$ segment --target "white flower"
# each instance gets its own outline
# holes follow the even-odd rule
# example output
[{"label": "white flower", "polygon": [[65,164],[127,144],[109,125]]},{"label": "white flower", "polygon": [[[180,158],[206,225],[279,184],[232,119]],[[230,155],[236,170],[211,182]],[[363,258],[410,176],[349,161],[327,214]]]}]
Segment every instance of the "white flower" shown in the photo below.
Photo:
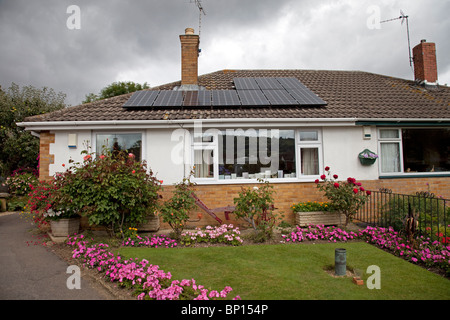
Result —
[{"label": "white flower", "polygon": [[254,188],[253,186],[253,190],[258,190],[259,188],[255,186]]}]

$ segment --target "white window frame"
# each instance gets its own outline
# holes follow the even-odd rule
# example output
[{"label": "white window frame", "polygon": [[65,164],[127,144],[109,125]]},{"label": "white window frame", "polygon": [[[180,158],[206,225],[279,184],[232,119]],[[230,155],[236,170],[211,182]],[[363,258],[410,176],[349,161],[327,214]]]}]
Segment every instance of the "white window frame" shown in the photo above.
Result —
[{"label": "white window frame", "polygon": [[[396,175],[400,176],[404,174],[403,161],[403,152],[402,137],[402,133],[401,128],[393,128],[385,127],[378,129],[378,141],[379,159],[378,163],[380,176],[387,175],[392,176],[396,176]],[[399,167],[400,167],[398,172],[384,172],[382,166],[382,157],[383,157],[381,145],[385,143],[394,143],[398,144],[399,150]],[[398,138],[382,138],[380,132],[384,130],[395,130],[398,134]]]},{"label": "white window frame", "polygon": [[[318,178],[323,174],[323,152],[322,129],[317,127],[305,128],[297,128],[288,127],[284,128],[279,128],[279,130],[294,130],[295,143],[296,177],[286,178],[270,178],[265,180],[275,183],[284,183],[304,181],[313,181]],[[219,179],[219,150],[218,135],[221,130],[226,131],[226,129],[207,129],[205,127],[204,132],[212,130],[213,134],[213,142],[205,142],[201,141],[195,142],[194,135],[194,131],[191,131],[191,146],[190,150],[191,154],[191,160],[190,167],[192,168],[195,164],[195,150],[213,150],[214,154],[213,158],[214,162],[213,167],[215,176],[207,178],[200,178],[192,177],[194,182],[202,184],[234,184],[253,183],[257,182],[257,179]],[[314,148],[318,149],[319,163],[319,174],[315,175],[301,175],[301,148]],[[309,141],[300,141],[300,136],[301,132],[309,132],[312,131],[316,131],[318,136],[317,140]],[[266,128],[257,126],[257,130]],[[229,129],[239,129],[230,127]]]},{"label": "white window frame", "polygon": [[[297,178],[300,180],[312,181],[318,178],[323,172],[323,165],[322,130],[319,128],[303,128],[297,130],[296,135],[296,148]],[[307,149],[305,148],[314,149],[318,149],[319,164],[319,173],[316,175],[303,175],[301,172],[301,149]],[[317,133],[317,140],[305,141],[301,141],[301,132],[310,132],[315,130]]]}]

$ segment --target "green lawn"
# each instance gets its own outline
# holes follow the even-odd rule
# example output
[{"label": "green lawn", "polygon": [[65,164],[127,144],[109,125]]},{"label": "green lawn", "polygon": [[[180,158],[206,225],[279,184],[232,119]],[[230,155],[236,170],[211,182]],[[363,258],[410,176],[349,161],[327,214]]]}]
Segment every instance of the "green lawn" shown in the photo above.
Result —
[{"label": "green lawn", "polygon": [[[405,261],[364,242],[355,242],[351,243],[327,244],[261,245],[234,247],[186,248],[167,249],[139,248],[120,248],[121,257],[146,259],[152,264],[159,265],[162,270],[172,272],[172,279],[195,279],[197,283],[219,291],[228,285],[234,289],[230,296],[240,295],[242,299],[261,300],[295,300],[312,299],[316,300],[359,299],[370,300],[379,299],[412,300],[427,300],[450,299],[450,281],[411,263]],[[356,286],[350,278],[334,278],[324,271],[325,267],[334,265],[334,256],[335,248],[346,248],[347,266],[362,271],[364,281],[371,275],[366,273],[367,267],[371,265],[379,265],[381,272],[381,289],[368,289],[365,281],[363,286]]]}]

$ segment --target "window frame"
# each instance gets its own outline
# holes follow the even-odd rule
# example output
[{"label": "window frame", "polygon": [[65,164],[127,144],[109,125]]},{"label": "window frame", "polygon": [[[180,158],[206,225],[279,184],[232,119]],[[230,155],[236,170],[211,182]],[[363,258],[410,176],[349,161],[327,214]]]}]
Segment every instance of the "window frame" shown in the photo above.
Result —
[{"label": "window frame", "polygon": [[[379,176],[380,178],[393,177],[413,177],[436,176],[450,176],[450,171],[432,172],[405,172],[404,169],[403,143],[403,130],[413,129],[417,129],[418,127],[382,127],[377,129],[378,141],[379,159],[378,164]],[[382,159],[381,144],[384,143],[399,143],[400,171],[398,172],[383,172],[381,165],[382,164],[381,157]],[[381,138],[381,130],[397,130],[398,134],[398,138]],[[436,127],[420,127],[422,129],[436,129]]]},{"label": "window frame", "polygon": [[[294,130],[294,144],[296,177],[286,178],[269,178],[264,180],[276,183],[284,183],[304,181],[310,182],[318,179],[323,172],[323,152],[322,129],[317,127],[305,128],[294,128],[290,127],[282,128],[269,128],[261,126],[256,128],[256,130],[265,129],[269,130],[273,129],[284,130]],[[231,184],[254,183],[258,182],[257,178],[251,179],[219,179],[219,147],[218,136],[220,132],[229,129],[235,130],[240,128],[226,127],[228,128],[214,129],[210,129],[204,128],[203,133],[208,132],[209,135],[212,131],[213,142],[195,141],[194,132],[191,130],[190,153],[191,153],[190,160],[191,161],[190,166],[192,169],[195,164],[195,150],[213,150],[214,153],[213,158],[213,167],[214,173],[213,177],[205,178],[192,177],[194,182],[204,184]],[[301,148],[314,148],[318,150],[319,172],[317,175],[301,175]],[[309,141],[301,141],[300,136],[301,132],[308,132],[311,131],[317,131],[317,140]]]}]

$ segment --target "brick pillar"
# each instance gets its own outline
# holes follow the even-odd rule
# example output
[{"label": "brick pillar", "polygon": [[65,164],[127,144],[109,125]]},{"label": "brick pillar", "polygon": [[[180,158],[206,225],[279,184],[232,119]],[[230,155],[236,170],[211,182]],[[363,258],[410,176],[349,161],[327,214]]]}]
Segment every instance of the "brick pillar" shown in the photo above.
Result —
[{"label": "brick pillar", "polygon": [[39,179],[42,181],[48,181],[52,179],[50,175],[49,168],[50,164],[54,164],[54,155],[50,153],[50,144],[55,142],[55,134],[51,133],[48,131],[44,131],[40,133],[40,148],[39,171]]},{"label": "brick pillar", "polygon": [[184,35],[180,35],[181,47],[181,65],[182,69],[181,74],[181,85],[198,85],[198,66],[199,44],[199,36],[194,34],[194,30],[191,28],[187,28]]},{"label": "brick pillar", "polygon": [[426,81],[432,83],[436,83],[438,78],[437,73],[437,69],[436,52],[435,43],[427,43],[426,40],[421,40],[421,43],[414,47],[413,50],[414,74],[416,81]]}]

